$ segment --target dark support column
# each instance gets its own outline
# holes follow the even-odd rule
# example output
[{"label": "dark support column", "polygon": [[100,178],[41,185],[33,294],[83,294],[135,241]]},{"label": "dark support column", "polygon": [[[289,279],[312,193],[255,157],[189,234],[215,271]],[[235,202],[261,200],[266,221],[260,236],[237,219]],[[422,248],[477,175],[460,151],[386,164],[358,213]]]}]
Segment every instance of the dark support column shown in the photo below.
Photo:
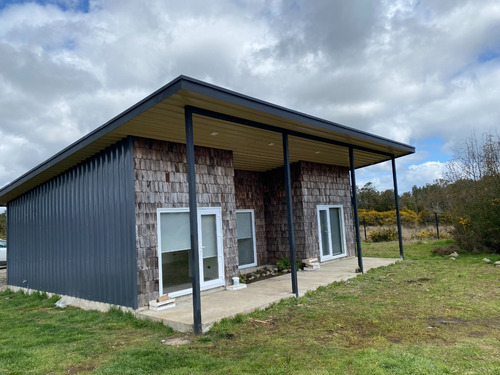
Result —
[{"label": "dark support column", "polygon": [[397,220],[398,236],[399,241],[400,257],[402,259],[404,259],[404,254],[402,237],[401,220],[400,216],[399,199],[397,182],[396,169],[395,160],[394,156],[391,157],[392,165],[393,178],[394,188],[395,199],[396,215]]},{"label": "dark support column", "polygon": [[199,266],[200,262],[199,255],[199,243],[198,234],[197,211],[196,182],[193,128],[193,124],[192,113],[190,109],[185,108],[185,120],[186,142],[187,164],[189,199],[190,227],[191,253],[191,264],[192,286],[194,329],[195,334],[200,335],[202,332],[201,306],[200,289],[200,277]]},{"label": "dark support column", "polygon": [[360,236],[359,218],[358,211],[357,194],[356,189],[355,168],[354,161],[353,148],[349,147],[350,170],[352,190],[352,202],[354,214],[355,229],[357,250],[358,262],[359,272],[364,273],[362,257],[362,252]]},{"label": "dark support column", "polygon": [[292,292],[296,295],[297,299],[299,297],[298,288],[297,278],[296,255],[295,243],[294,230],[293,217],[292,198],[291,185],[290,168],[289,157],[288,134],[283,133],[283,145],[284,163],[285,183],[286,197],[288,230],[289,236],[290,260],[291,266],[292,288]]},{"label": "dark support column", "polygon": [[437,212],[434,212],[436,228],[437,239],[440,239],[439,226],[439,221]]}]

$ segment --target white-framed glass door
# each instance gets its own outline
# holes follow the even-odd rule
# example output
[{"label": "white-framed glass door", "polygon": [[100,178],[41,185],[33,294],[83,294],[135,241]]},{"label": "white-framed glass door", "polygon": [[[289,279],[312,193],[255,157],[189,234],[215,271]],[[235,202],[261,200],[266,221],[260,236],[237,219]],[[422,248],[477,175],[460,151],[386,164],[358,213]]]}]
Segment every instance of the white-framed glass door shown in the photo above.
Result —
[{"label": "white-framed glass door", "polygon": [[343,207],[338,205],[317,205],[318,228],[320,252],[320,260],[323,261],[345,256],[345,244]]},{"label": "white-framed glass door", "polygon": [[[159,290],[161,296],[168,293],[171,297],[192,293],[191,264],[191,250],[190,235],[189,212],[188,207],[179,209],[158,209],[157,215],[158,219],[158,248],[159,270]],[[203,208],[197,209],[200,269],[200,286],[202,290],[224,285],[224,265],[222,239],[222,221],[220,208]]]},{"label": "white-framed glass door", "polygon": [[236,223],[237,235],[239,268],[241,269],[256,266],[257,264],[256,244],[255,237],[255,230],[254,209],[247,209],[245,210],[236,210]]}]

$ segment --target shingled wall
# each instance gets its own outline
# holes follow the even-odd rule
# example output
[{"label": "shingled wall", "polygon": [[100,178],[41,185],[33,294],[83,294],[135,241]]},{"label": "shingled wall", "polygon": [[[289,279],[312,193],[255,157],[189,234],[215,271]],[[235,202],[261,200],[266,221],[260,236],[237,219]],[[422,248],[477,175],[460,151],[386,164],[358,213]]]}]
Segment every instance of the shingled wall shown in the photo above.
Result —
[{"label": "shingled wall", "polygon": [[[238,259],[235,209],[254,209],[258,265],[273,264],[280,258],[289,256],[286,202],[283,167],[266,172],[234,171],[232,151],[195,147],[195,162],[197,189],[197,202],[200,207],[221,207],[226,285],[231,284],[231,277],[238,275]],[[187,180],[186,147],[182,144],[139,138],[134,138],[136,230],[138,289],[138,307],[144,306],[159,295],[159,277],[157,247],[157,209],[188,207],[188,187]],[[349,169],[340,167],[306,162],[298,162],[291,165],[292,192],[297,259],[319,255],[317,205],[342,205],[344,209],[344,222],[348,257],[354,255],[354,239],[350,192]]]},{"label": "shingled wall", "polygon": [[235,170],[235,193],[236,209],[253,209],[255,218],[255,229],[257,257],[257,265],[264,265],[268,264],[268,261],[265,218],[264,199],[263,173],[249,171]]},{"label": "shingled wall", "polygon": [[[158,297],[159,289],[159,277],[157,247],[158,242],[157,231],[157,208],[175,208],[188,207],[188,194],[186,152],[186,146],[182,144],[139,138],[135,138],[134,143],[136,227],[136,236],[138,276],[138,306],[145,306],[149,301]],[[195,146],[195,160],[197,199],[198,207],[222,207],[223,242],[226,282],[229,283],[230,278],[238,274],[238,258],[236,232],[234,173],[232,152]]]},{"label": "shingled wall", "polygon": [[301,203],[303,228],[305,236],[301,237],[301,242],[297,241],[297,254],[302,248],[305,257],[319,256],[319,243],[317,209],[317,205],[342,205],[344,216],[344,230],[346,242],[346,252],[347,256],[355,256],[355,241],[351,197],[351,188],[348,168],[301,161],[300,164]]},{"label": "shingled wall", "polygon": [[[317,205],[342,205],[344,213],[344,224],[347,248],[346,252],[348,256],[354,256],[354,242],[353,223],[350,193],[349,169],[330,165],[306,162],[301,161],[291,165],[292,195],[296,250],[297,259],[319,256],[319,246],[317,212]],[[285,194],[283,168],[277,168],[263,174],[264,197],[268,262],[273,263],[283,257],[289,257],[289,249],[286,204],[286,198]]]}]

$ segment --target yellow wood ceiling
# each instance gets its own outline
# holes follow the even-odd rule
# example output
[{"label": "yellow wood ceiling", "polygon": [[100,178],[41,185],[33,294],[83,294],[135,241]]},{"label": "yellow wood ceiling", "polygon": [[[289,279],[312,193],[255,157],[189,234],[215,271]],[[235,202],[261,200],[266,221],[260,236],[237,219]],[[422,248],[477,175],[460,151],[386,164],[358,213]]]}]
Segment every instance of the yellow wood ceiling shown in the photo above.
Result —
[{"label": "yellow wood ceiling", "polygon": [[[391,159],[387,154],[398,157],[413,153],[412,147],[283,108],[235,93],[185,77],[181,76],[107,123],[0,190],[0,205],[4,205],[21,194],[74,166],[127,136],[135,136],[181,143],[185,143],[185,122],[184,107],[190,106],[204,109],[290,131],[362,148],[354,151],[355,167],[359,168]],[[193,117],[195,145],[229,150],[233,152],[235,169],[263,171],[283,166],[282,136],[280,132],[272,131],[220,120],[195,114]],[[347,147],[330,144],[291,135],[289,139],[290,162],[301,160],[349,167],[349,152]],[[386,153],[386,155],[372,152],[367,152],[364,148]]]}]

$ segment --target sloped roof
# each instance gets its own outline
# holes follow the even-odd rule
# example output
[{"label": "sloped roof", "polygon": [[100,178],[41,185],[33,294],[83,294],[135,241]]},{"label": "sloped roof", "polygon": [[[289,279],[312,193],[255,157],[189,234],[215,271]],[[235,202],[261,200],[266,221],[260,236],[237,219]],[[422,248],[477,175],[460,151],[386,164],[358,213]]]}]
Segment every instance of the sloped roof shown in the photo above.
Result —
[{"label": "sloped roof", "polygon": [[[354,147],[355,167],[359,168],[413,153],[414,147],[263,101],[185,76],[180,76],[169,83],[20,177],[0,190],[0,206],[74,166],[123,138],[130,135],[185,143],[185,126],[184,107],[189,106],[212,113],[220,114],[219,119],[196,114],[193,116],[195,145],[232,150],[235,169],[263,171],[283,165],[283,160],[281,132],[289,133],[290,161],[304,160],[349,167],[348,145]],[[258,127],[234,123],[231,118],[238,118],[249,124],[263,125]]]}]

